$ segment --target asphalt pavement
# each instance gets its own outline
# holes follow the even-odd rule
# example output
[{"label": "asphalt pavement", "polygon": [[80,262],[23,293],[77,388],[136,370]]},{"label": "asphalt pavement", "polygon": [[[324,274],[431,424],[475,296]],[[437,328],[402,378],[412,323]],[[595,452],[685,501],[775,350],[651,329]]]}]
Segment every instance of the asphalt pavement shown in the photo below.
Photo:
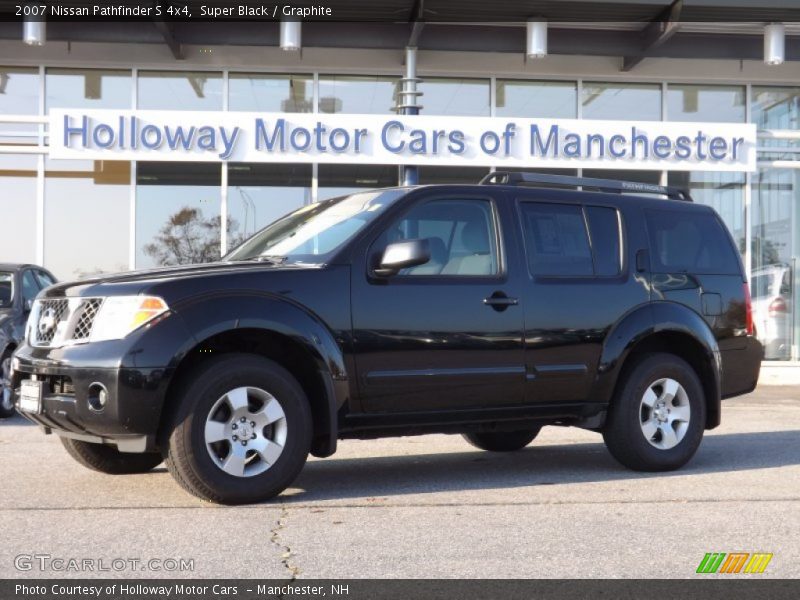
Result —
[{"label": "asphalt pavement", "polygon": [[310,460],[294,486],[271,504],[223,508],[202,502],[181,491],[162,466],[145,475],[109,476],[88,471],[70,459],[55,436],[46,436],[20,417],[0,422],[0,578],[34,577],[371,578],[500,578],[691,577],[707,552],[768,552],[774,555],[764,574],[741,577],[800,577],[800,386],[761,387],[753,394],[724,402],[723,425],[707,434],[695,459],[680,471],[666,474],[633,473],[613,462],[598,434],[570,428],[547,427],[524,452],[496,454],[475,450],[458,436],[435,435],[368,441],[342,441],[334,458]]}]

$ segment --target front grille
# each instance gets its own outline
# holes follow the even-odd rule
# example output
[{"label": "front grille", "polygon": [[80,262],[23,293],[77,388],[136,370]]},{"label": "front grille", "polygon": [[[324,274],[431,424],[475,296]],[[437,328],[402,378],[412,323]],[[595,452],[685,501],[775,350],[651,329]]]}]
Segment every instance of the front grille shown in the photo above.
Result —
[{"label": "front grille", "polygon": [[75,340],[83,340],[89,338],[96,315],[102,303],[101,299],[91,299],[84,302],[80,311],[80,316],[76,323],[72,337]]},{"label": "front grille", "polygon": [[50,345],[54,339],[60,325],[67,319],[69,311],[69,302],[66,298],[56,300],[43,300],[39,302],[38,319],[36,320],[33,333],[35,341],[38,345]]},{"label": "front grille", "polygon": [[47,299],[37,300],[30,318],[29,332],[32,345],[42,347],[57,347],[72,342],[85,342],[90,338],[93,325],[102,302],[101,298],[67,298],[63,299]]}]

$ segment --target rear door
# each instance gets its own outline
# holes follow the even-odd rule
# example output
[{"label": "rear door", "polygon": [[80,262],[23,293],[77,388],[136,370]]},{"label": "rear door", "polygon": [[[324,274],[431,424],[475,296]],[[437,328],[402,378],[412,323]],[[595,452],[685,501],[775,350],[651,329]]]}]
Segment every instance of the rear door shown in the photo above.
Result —
[{"label": "rear door", "polygon": [[540,404],[582,402],[590,400],[590,390],[596,374],[605,339],[614,324],[630,309],[649,300],[648,283],[631,271],[629,245],[638,241],[638,235],[629,235],[630,225],[618,206],[603,194],[579,194],[549,190],[518,192],[517,203],[527,262],[528,286],[525,309],[526,335],[526,402]]},{"label": "rear door", "polygon": [[[444,193],[437,191],[421,198],[370,242],[365,269],[353,268],[352,305],[355,356],[361,404],[366,412],[416,412],[520,405],[524,400],[523,305],[521,281],[512,274],[515,238],[502,234],[513,214],[487,188],[486,192]],[[432,255],[429,263],[403,271],[390,278],[376,277],[371,269],[389,242],[417,238],[429,239]]]}]

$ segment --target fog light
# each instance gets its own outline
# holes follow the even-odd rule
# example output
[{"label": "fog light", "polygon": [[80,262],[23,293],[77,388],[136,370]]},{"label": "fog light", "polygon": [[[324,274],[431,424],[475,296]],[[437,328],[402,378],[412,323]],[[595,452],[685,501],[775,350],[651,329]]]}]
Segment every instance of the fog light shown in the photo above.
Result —
[{"label": "fog light", "polygon": [[108,401],[108,392],[104,385],[100,383],[92,383],[89,387],[88,392],[87,403],[91,411],[99,412],[104,409]]}]

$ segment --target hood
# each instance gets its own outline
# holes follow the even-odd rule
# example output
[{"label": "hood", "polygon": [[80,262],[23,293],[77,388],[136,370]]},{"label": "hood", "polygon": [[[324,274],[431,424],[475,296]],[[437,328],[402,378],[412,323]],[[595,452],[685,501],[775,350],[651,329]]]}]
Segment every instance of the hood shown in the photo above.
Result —
[{"label": "hood", "polygon": [[63,297],[117,295],[137,295],[161,283],[178,280],[232,276],[256,272],[280,272],[313,269],[319,269],[323,265],[290,263],[278,264],[251,261],[233,262],[220,262],[212,263],[172,266],[103,275],[77,281],[59,283],[48,288],[45,293],[45,297]]}]

